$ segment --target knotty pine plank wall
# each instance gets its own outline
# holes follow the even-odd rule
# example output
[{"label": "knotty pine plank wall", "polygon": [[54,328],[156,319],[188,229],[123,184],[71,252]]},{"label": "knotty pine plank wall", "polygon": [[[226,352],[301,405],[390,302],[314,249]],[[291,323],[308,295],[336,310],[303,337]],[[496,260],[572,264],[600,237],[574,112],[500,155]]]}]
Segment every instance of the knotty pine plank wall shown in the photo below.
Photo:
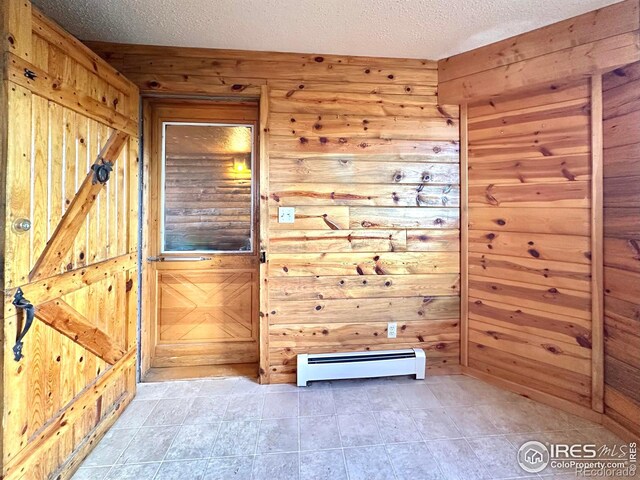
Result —
[{"label": "knotty pine plank wall", "polygon": [[469,105],[469,366],[488,374],[591,408],[591,313],[590,196],[591,182],[590,86],[588,81],[582,81],[560,88],[546,88],[493,98]]},{"label": "knotty pine plank wall", "polygon": [[[268,85],[268,158],[261,158],[262,165],[268,165],[268,191],[262,201],[268,201],[268,253],[268,309],[262,313],[270,331],[267,348],[268,368],[265,381],[294,382],[297,353],[424,347],[430,371],[454,371],[459,364],[459,249],[459,107],[438,104],[436,62],[418,60],[226,51],[90,43],[92,47],[138,85],[143,93],[258,96],[262,85]],[[277,224],[277,207],[296,206],[295,224]],[[386,329],[388,321],[399,322],[397,339],[388,339]]]},{"label": "knotty pine plank wall", "polygon": [[604,391],[605,413],[640,438],[640,94],[640,61],[607,74],[603,77],[604,157],[604,223],[605,353],[605,384]]}]

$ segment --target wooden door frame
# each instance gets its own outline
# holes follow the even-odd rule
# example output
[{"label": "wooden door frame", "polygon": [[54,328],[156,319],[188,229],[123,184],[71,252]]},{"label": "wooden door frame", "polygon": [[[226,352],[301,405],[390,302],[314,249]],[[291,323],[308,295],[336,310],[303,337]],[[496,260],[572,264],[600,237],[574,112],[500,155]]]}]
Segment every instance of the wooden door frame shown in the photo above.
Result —
[{"label": "wooden door frame", "polygon": [[[158,229],[153,209],[148,207],[157,203],[157,191],[153,191],[151,185],[153,172],[151,158],[158,155],[150,139],[154,136],[153,104],[164,100],[177,99],[188,101],[240,101],[244,100],[259,101],[259,119],[257,127],[258,148],[255,161],[259,171],[259,188],[256,196],[257,202],[257,239],[255,243],[258,253],[267,252],[268,240],[268,231],[267,224],[269,216],[268,203],[268,150],[267,146],[268,86],[261,86],[260,96],[248,95],[241,95],[230,97],[155,95],[142,97],[142,174],[140,178],[141,202],[140,222],[141,242],[139,265],[141,276],[140,296],[141,300],[138,330],[139,353],[138,358],[138,377],[141,382],[151,367],[151,361],[156,344],[154,308],[145,307],[149,305],[155,305],[155,283],[152,278],[152,271],[146,259],[153,254]],[[259,357],[258,376],[260,383],[268,383],[268,290],[267,273],[268,263],[260,263],[258,289],[259,294],[258,323],[258,353]]]}]

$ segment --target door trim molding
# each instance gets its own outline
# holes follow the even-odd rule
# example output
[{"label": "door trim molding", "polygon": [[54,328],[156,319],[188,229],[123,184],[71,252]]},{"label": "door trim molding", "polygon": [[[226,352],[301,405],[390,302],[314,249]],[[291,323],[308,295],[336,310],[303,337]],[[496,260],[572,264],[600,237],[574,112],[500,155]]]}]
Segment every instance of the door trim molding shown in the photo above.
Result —
[{"label": "door trim molding", "polygon": [[[256,164],[259,170],[259,188],[256,196],[258,217],[258,233],[257,244],[258,252],[268,251],[268,197],[269,193],[268,146],[268,126],[269,88],[263,84],[260,88],[260,95],[248,95],[245,91],[243,96],[227,96],[213,97],[209,95],[160,95],[156,94],[142,95],[142,109],[141,181],[140,248],[139,267],[141,282],[138,334],[139,351],[137,368],[140,381],[144,381],[151,368],[156,336],[155,329],[156,315],[152,308],[145,308],[146,305],[154,305],[156,283],[154,273],[146,259],[150,256],[157,239],[154,233],[154,208],[149,208],[157,201],[149,184],[150,178],[155,178],[156,168],[151,162],[151,158],[155,155],[153,141],[155,124],[153,110],[153,105],[165,101],[215,101],[240,103],[244,100],[254,102],[259,100],[259,119],[257,127],[257,153]],[[259,268],[258,348],[259,361],[258,376],[260,383],[269,383],[268,361],[268,259]]]}]

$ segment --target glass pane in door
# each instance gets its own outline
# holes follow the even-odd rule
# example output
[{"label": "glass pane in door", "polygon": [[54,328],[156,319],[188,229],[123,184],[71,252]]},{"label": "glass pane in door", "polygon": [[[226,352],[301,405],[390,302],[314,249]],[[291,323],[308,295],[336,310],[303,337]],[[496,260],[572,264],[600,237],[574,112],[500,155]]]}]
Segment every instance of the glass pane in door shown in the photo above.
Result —
[{"label": "glass pane in door", "polygon": [[162,253],[179,252],[253,252],[253,204],[254,134],[252,125],[233,125],[168,122],[163,124],[163,156]]}]

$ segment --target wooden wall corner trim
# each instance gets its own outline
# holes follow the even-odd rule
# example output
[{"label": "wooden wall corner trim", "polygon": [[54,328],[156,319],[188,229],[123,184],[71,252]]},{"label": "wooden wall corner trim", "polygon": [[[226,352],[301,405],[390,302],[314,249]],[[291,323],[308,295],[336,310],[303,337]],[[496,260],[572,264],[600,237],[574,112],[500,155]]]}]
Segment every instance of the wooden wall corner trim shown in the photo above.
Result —
[{"label": "wooden wall corner trim", "polygon": [[598,74],[591,77],[591,145],[592,171],[591,194],[592,201],[591,210],[591,257],[592,271],[591,280],[592,284],[591,293],[592,327],[592,410],[602,413],[604,409],[604,242],[603,219],[603,111],[602,76]]},{"label": "wooden wall corner trim", "polygon": [[[269,150],[268,146],[269,138],[269,88],[266,84],[261,89],[259,109],[259,157],[260,165],[259,169],[260,175],[260,212],[259,231],[260,235],[259,248],[266,255],[269,251],[269,232],[268,228],[269,214]],[[259,316],[259,383],[270,383],[269,354],[269,310],[268,287],[269,261],[268,257],[260,264],[259,281],[259,293],[260,297]]]},{"label": "wooden wall corner trim", "polygon": [[140,323],[138,327],[138,333],[140,353],[138,377],[143,379],[151,367],[151,362],[154,346],[151,324],[153,324],[153,300],[150,286],[153,281],[153,272],[146,259],[151,255],[151,248],[150,233],[153,229],[151,208],[152,204],[149,181],[151,173],[151,150],[153,131],[152,105],[150,99],[144,98],[142,104],[142,159],[142,174],[141,197],[142,211],[141,226],[141,244],[139,248],[141,252],[141,284],[139,288],[141,300]]},{"label": "wooden wall corner trim", "polygon": [[462,367],[462,373],[468,376],[481,380],[530,399],[587,419],[597,423],[602,423],[602,419],[603,415],[590,409],[547,393],[506,380],[493,376],[470,367]]},{"label": "wooden wall corner trim", "polygon": [[468,366],[469,357],[468,352],[469,332],[468,305],[469,297],[468,286],[469,264],[469,218],[468,214],[469,210],[468,203],[468,106],[464,104],[460,106],[460,274],[461,278],[460,283],[460,311],[461,317],[460,332],[460,361],[462,366]]}]

